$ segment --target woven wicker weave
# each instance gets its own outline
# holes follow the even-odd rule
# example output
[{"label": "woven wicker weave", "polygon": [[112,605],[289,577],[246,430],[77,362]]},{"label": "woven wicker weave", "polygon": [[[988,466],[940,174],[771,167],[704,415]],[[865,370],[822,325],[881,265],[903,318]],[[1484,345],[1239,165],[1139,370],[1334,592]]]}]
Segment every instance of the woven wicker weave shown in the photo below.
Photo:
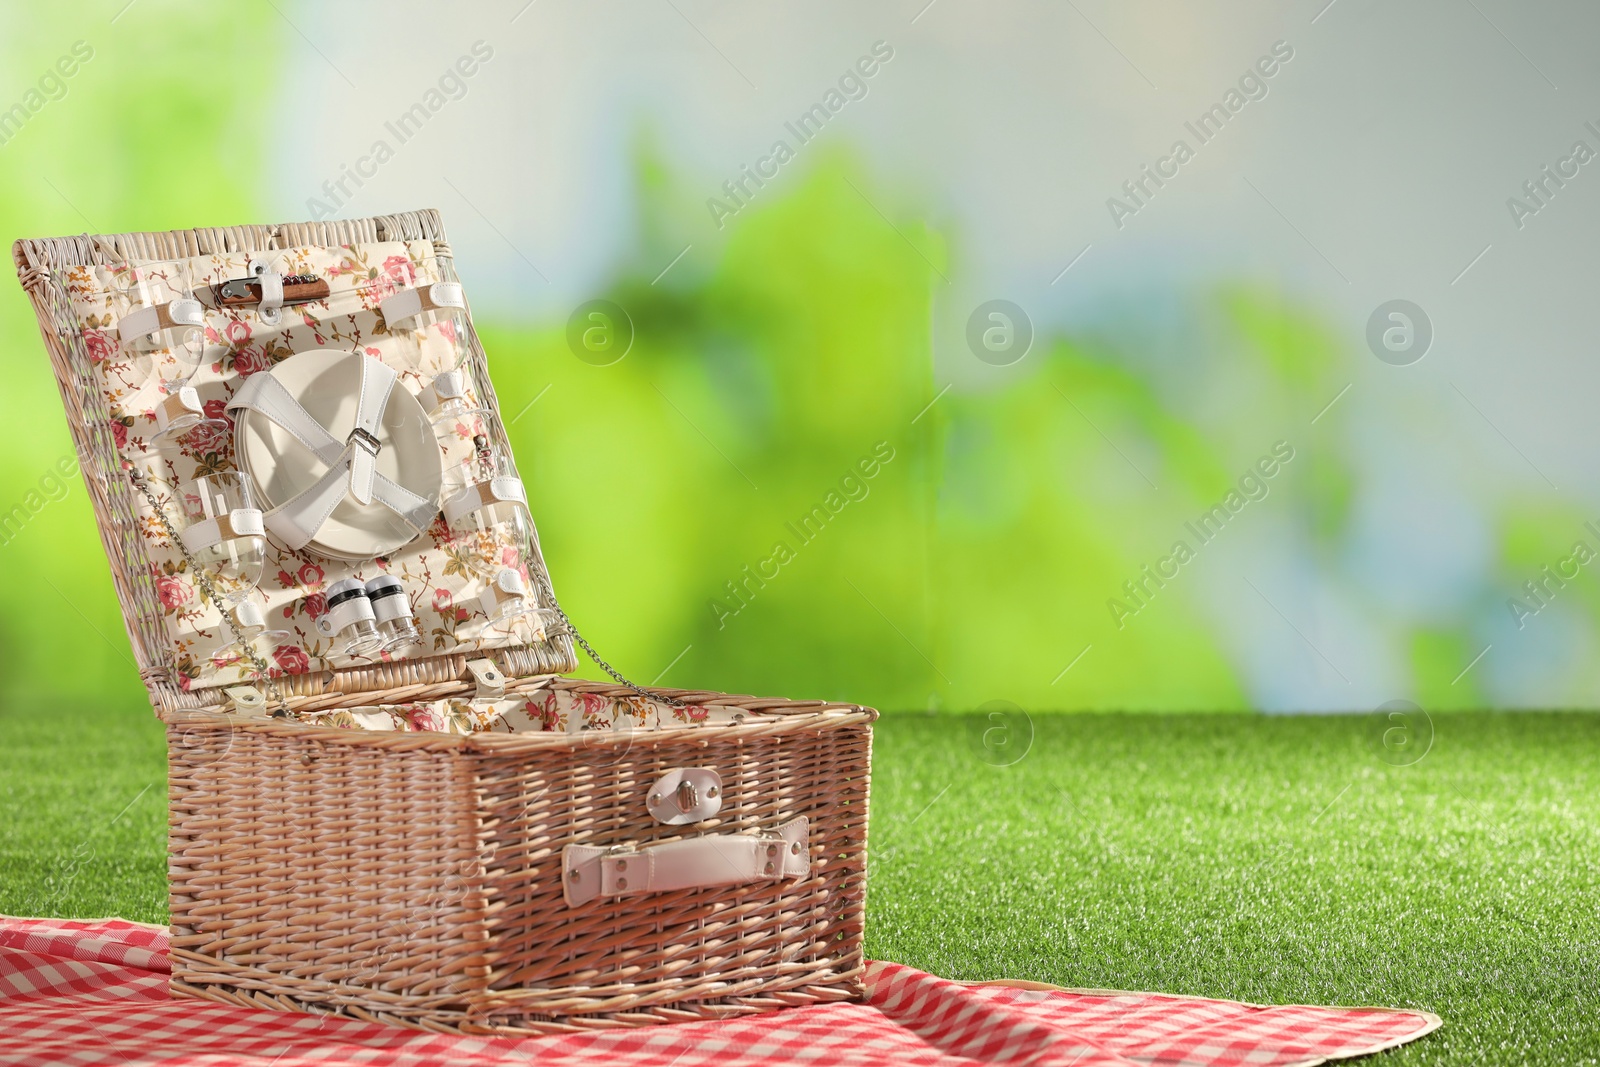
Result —
[{"label": "woven wicker weave", "polygon": [[[61,275],[69,267],[303,246],[402,240],[431,240],[446,279],[454,280],[453,260],[436,212],[422,211],[360,220],[17,241],[13,254],[54,365],[137,663],[168,736],[173,993],[289,1010],[328,1010],[428,1029],[478,1033],[554,1032],[728,1016],[853,997],[860,995],[871,708],[654,689],[688,703],[743,713],[741,721],[635,732],[441,734],[374,732],[230,715],[216,689],[185,690],[168,675],[166,629],[135,520],[136,505]],[[809,819],[810,874],[791,880],[636,896],[568,907],[562,896],[561,855],[565,845],[653,844],[705,833],[757,832],[802,815]],[[278,683],[298,713],[473,695],[466,655],[453,654],[285,677]],[[725,785],[718,816],[689,826],[659,825],[644,808],[646,788],[667,770],[687,766],[714,767]],[[577,667],[571,637],[494,652],[513,694],[551,687],[610,698],[632,695],[619,686],[550,678]],[[474,377],[494,405],[483,353],[474,340]],[[543,559],[529,566],[542,597],[554,598]]]}]

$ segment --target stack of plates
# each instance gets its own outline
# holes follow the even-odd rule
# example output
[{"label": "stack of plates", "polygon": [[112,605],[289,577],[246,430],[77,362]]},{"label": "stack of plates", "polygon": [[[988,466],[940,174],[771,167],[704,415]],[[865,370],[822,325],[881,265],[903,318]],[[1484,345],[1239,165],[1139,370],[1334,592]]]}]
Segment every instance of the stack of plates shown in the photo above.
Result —
[{"label": "stack of plates", "polygon": [[[268,511],[297,496],[325,474],[328,465],[284,429],[253,410],[236,412],[235,456],[259,507]],[[346,350],[325,349],[300,352],[269,371],[316,421],[342,442],[354,428],[361,377],[361,356]],[[434,431],[419,402],[398,380],[388,399],[378,437],[381,447],[377,460],[377,472],[425,499],[439,499],[443,467]],[[380,502],[362,505],[348,496],[336,508],[306,550],[325,558],[361,562],[394,552],[418,538],[417,532]]]}]

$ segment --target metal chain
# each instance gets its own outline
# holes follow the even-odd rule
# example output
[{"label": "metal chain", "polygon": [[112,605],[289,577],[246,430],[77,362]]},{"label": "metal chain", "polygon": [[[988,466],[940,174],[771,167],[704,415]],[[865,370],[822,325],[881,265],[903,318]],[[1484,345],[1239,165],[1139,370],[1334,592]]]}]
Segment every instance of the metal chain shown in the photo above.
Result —
[{"label": "metal chain", "polygon": [[293,715],[286,699],[273,679],[270,666],[254,648],[225,606],[225,598],[221,596],[203,567],[199,565],[186,547],[143,473],[129,461],[126,467],[131,482],[142,494],[169,538],[182,556],[205,595],[219,607],[222,620],[238,642],[244,655],[256,669],[266,687],[271,706]]},{"label": "metal chain", "polygon": [[530,575],[537,574],[541,580],[536,591],[546,599],[565,627],[565,635],[571,636],[587,656],[617,683],[648,700],[655,701],[679,708],[686,708],[690,705],[679,699],[660,693],[654,693],[631,681],[597,653],[593,647],[576,628],[556,598],[544,559],[536,524],[528,514],[528,532],[535,559],[539,562],[541,568],[535,573],[530,566]]},{"label": "metal chain", "polygon": [[690,706],[685,702],[661,693],[653,693],[631,681],[623,675],[598,654],[586,639],[577,631],[564,611],[556,601],[552,593],[547,590],[553,609],[560,617],[566,628],[566,633],[571,636],[588,657],[619,684],[647,699],[680,708],[685,708]]}]

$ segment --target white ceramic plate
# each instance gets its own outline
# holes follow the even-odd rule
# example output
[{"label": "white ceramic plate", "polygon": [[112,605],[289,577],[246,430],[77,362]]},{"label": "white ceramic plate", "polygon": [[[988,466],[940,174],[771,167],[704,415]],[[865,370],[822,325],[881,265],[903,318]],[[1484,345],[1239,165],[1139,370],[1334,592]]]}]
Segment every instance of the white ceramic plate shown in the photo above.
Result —
[{"label": "white ceramic plate", "polygon": [[[263,510],[270,510],[311,487],[328,470],[325,463],[281,427],[253,411],[241,410],[237,416],[235,439],[236,458]],[[325,349],[300,352],[274,367],[270,372],[303,407],[336,438],[345,441],[354,426],[360,380],[360,357],[345,350]],[[378,472],[425,499],[438,500],[443,467],[433,429],[416,398],[398,380],[390,395],[379,432]],[[347,495],[306,549],[325,557],[360,562],[391,553],[415,540],[419,534],[380,502],[362,506]]]}]

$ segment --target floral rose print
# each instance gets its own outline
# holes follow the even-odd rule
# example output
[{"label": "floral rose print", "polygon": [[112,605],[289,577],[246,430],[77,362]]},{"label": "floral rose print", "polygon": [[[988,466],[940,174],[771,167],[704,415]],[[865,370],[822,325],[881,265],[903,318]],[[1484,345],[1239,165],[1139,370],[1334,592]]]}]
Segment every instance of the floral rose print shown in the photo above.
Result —
[{"label": "floral rose print", "polygon": [[525,713],[532,719],[540,723],[544,731],[552,731],[564,729],[564,719],[559,710],[556,695],[552,692],[547,692],[534,699],[526,701],[524,707]]},{"label": "floral rose print", "polygon": [[310,666],[309,657],[304,649],[296,645],[285,644],[275,647],[272,654],[274,663],[287,674],[300,674],[307,673]]},{"label": "floral rose print", "polygon": [[415,267],[407,256],[392,255],[385,258],[383,262],[382,269],[385,275],[398,285],[410,286],[415,284],[416,276]]},{"label": "floral rose print", "polygon": [[449,727],[445,714],[439,710],[429,705],[416,705],[406,708],[407,719],[412,730],[421,731],[444,731]]},{"label": "floral rose print", "polygon": [[157,575],[156,586],[158,597],[163,607],[172,612],[191,602],[194,598],[194,591],[192,586],[173,575]]},{"label": "floral rose print", "polygon": [[234,418],[226,409],[227,400],[217,398],[204,401],[202,406],[206,418],[225,421],[231,430],[234,423]]},{"label": "floral rose print", "polygon": [[119,344],[109,331],[100,329],[87,329],[83,331],[84,340],[91,363],[98,364],[115,356],[119,349]]},{"label": "floral rose print", "polygon": [[704,706],[690,705],[685,707],[672,706],[672,714],[674,718],[681,722],[697,723],[706,721],[710,710]]},{"label": "floral rose print", "polygon": [[386,274],[379,274],[362,287],[362,299],[367,306],[375,308],[385,300],[399,292],[399,287],[393,278]]},{"label": "floral rose print", "polygon": [[235,351],[231,358],[232,369],[242,378],[247,378],[253,374],[272,369],[273,361],[264,350],[250,346],[246,346]]}]

